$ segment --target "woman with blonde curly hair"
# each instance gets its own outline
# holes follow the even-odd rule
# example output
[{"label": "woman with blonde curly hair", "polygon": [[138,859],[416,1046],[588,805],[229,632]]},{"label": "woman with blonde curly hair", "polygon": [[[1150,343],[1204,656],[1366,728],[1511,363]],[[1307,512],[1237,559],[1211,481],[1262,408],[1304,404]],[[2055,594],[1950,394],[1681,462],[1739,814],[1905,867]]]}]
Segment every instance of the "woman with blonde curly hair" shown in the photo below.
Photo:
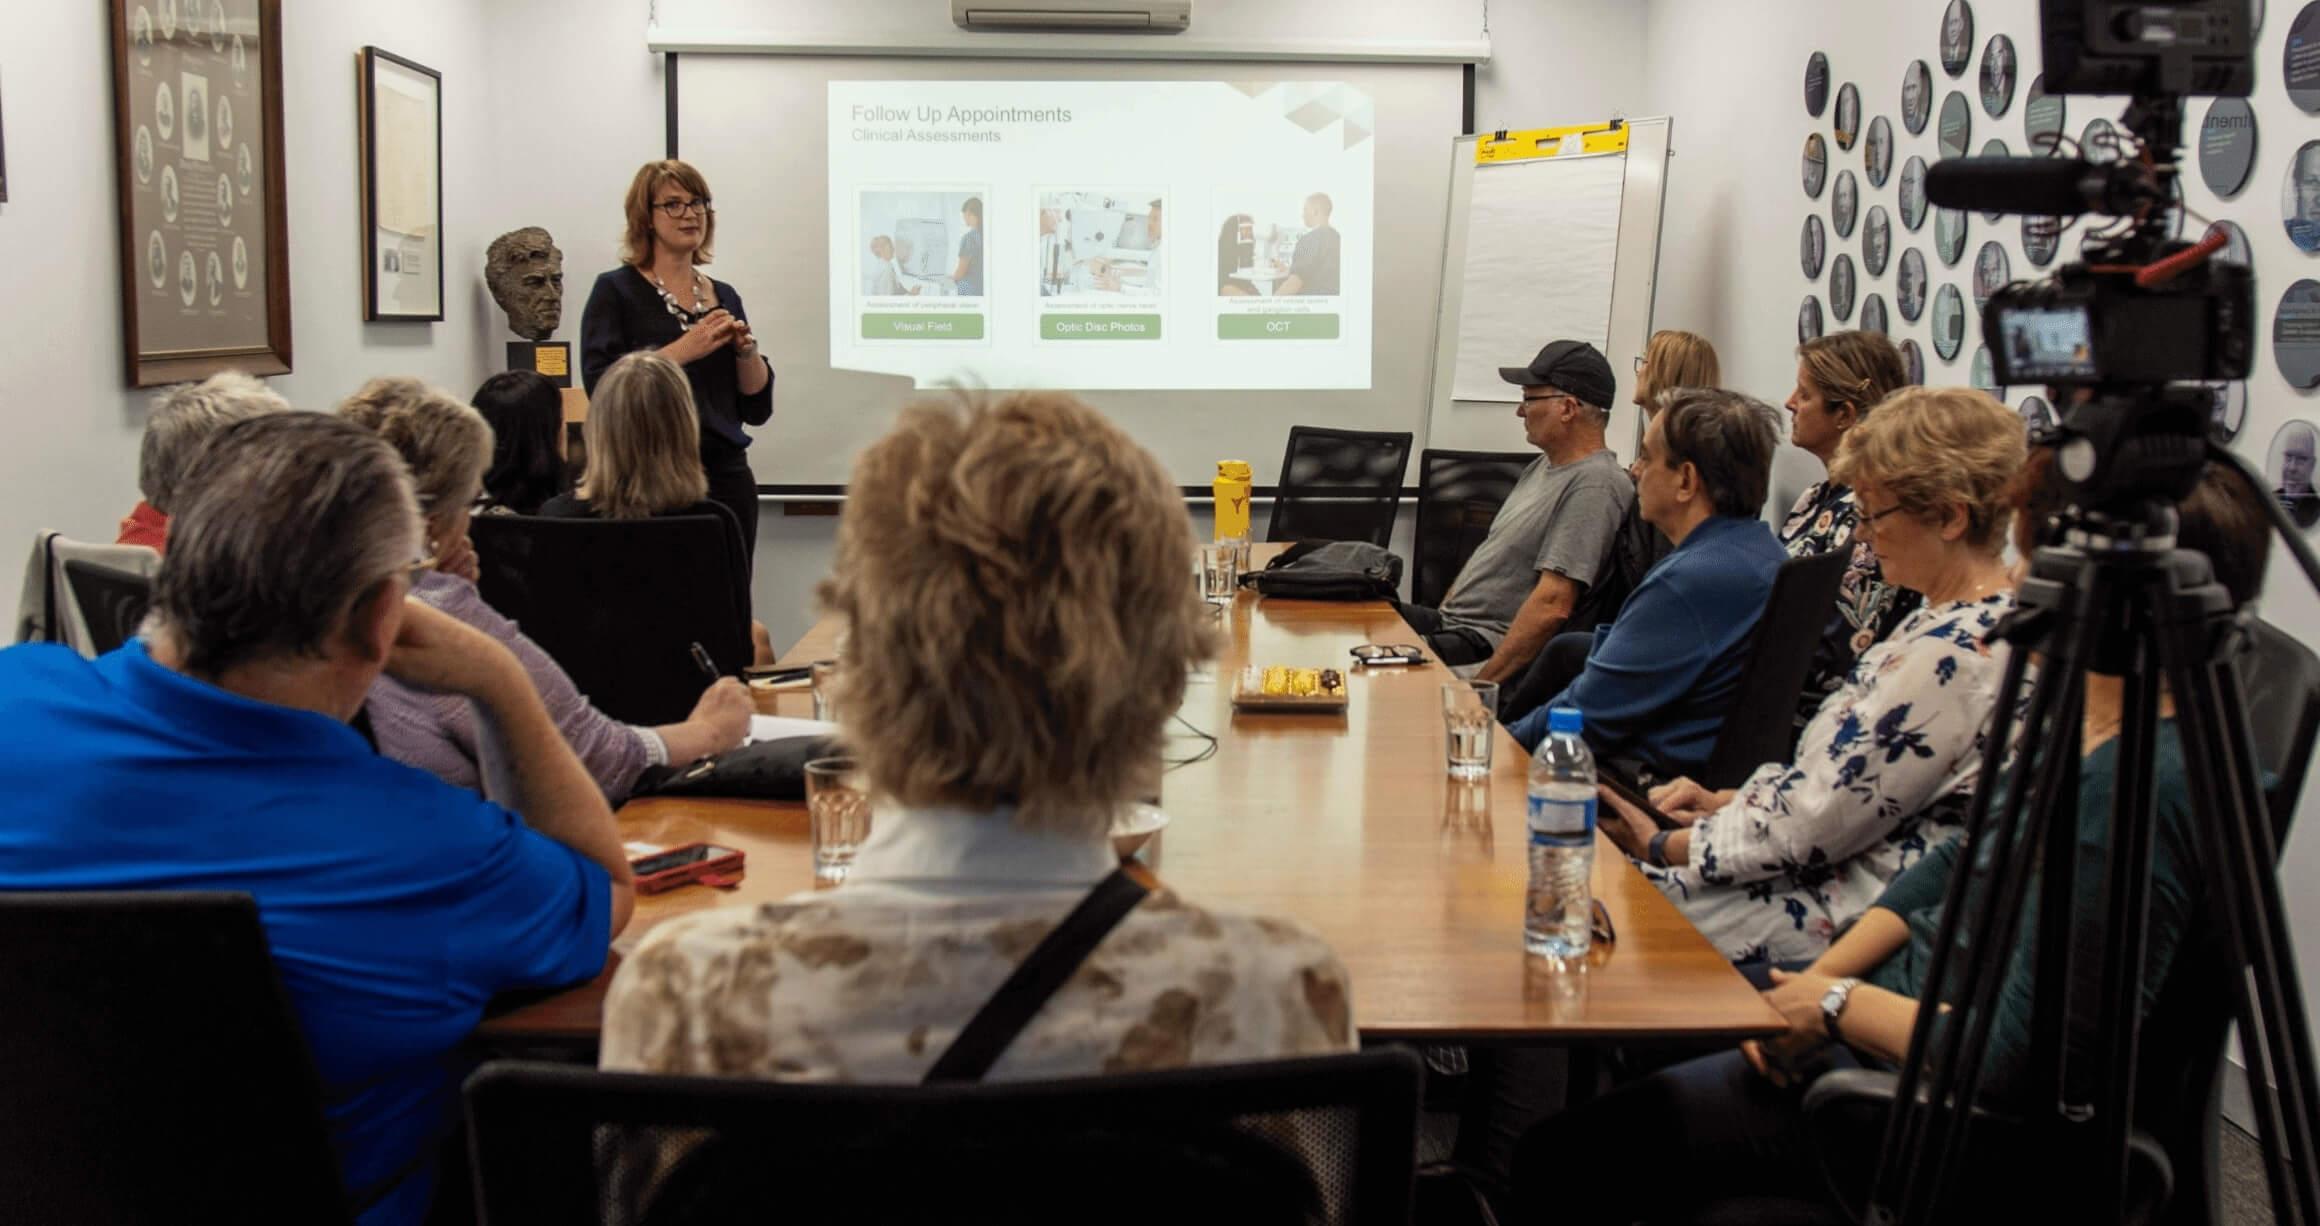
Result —
[{"label": "woman with blonde curly hair", "polygon": [[1889,580],[1922,600],[1890,638],[1869,648],[1807,726],[1792,765],[1766,763],[1738,788],[1715,792],[1682,778],[1654,790],[1653,804],[1685,826],[1665,833],[1631,805],[1607,796],[1604,828],[1726,956],[1737,962],[1807,960],[1818,955],[1902,871],[1960,826],[1970,802],[2004,657],[1983,639],[2015,603],[2005,560],[2010,487],[2026,455],[2025,431],[2019,417],[1980,392],[1959,388],[1904,390],[1848,432],[1833,469],[1860,507],[1859,532]]},{"label": "woman with blonde curly hair", "polygon": [[[914,406],[856,462],[824,603],[842,620],[849,644],[836,698],[875,808],[872,831],[841,888],[772,905],[705,912],[664,922],[622,965],[607,998],[602,1062],[609,1069],[856,1081],[918,1082],[1036,942],[1118,867],[1107,831],[1155,764],[1193,662],[1212,654],[1215,634],[1186,576],[1194,537],[1179,494],[1151,454],[1070,394],[1029,392]],[[1295,923],[1210,913],[1163,891],[1134,908],[996,1061],[991,1078],[1053,1077],[1324,1053],[1354,1046],[1345,970],[1322,941]]]}]

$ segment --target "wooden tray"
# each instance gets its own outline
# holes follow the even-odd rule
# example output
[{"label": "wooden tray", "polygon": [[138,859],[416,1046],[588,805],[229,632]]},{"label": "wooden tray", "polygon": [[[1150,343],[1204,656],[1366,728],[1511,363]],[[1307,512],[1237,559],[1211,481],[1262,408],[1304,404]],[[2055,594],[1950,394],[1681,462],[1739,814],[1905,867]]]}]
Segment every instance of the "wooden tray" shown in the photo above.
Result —
[{"label": "wooden tray", "polygon": [[1262,668],[1248,667],[1236,674],[1232,698],[1233,705],[1240,710],[1262,712],[1341,713],[1348,708],[1349,695],[1345,685],[1345,670],[1337,670],[1337,688],[1306,695],[1267,694],[1262,691]]}]

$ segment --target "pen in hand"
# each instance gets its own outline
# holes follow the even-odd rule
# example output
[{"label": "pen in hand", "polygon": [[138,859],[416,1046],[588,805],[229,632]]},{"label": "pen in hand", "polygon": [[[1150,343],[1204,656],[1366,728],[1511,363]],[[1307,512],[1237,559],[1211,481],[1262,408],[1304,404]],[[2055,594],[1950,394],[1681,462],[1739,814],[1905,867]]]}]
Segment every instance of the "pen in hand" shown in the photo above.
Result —
[{"label": "pen in hand", "polygon": [[697,640],[688,645],[692,658],[701,671],[712,681],[719,680],[722,676],[707,651]]}]

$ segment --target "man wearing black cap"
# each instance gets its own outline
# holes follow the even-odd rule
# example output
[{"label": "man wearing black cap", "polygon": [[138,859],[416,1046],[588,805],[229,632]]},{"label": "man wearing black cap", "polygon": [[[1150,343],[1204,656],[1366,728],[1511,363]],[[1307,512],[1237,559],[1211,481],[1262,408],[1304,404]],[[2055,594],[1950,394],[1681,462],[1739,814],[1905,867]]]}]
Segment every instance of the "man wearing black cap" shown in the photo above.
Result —
[{"label": "man wearing black cap", "polygon": [[1568,618],[1586,587],[1595,580],[1635,491],[1605,442],[1604,431],[1617,392],[1611,366],[1595,347],[1582,341],[1560,340],[1547,345],[1527,367],[1501,368],[1501,376],[1524,390],[1517,410],[1528,444],[1545,453],[1526,468],[1493,521],[1486,538],[1464,566],[1438,609],[1401,604],[1398,611],[1445,664],[1483,663],[1474,678],[1498,682],[1519,674]]}]

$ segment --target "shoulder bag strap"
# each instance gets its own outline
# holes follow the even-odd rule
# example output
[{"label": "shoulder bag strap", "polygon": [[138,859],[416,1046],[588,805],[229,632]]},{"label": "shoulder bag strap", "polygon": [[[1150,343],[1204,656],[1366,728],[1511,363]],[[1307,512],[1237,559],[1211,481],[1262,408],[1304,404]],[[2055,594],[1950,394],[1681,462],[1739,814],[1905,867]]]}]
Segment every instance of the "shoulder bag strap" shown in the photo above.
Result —
[{"label": "shoulder bag strap", "polygon": [[1149,894],[1149,888],[1123,869],[1115,869],[1039,943],[959,1033],[926,1074],[925,1084],[979,1081],[1053,995],[1060,990],[1111,931]]}]

